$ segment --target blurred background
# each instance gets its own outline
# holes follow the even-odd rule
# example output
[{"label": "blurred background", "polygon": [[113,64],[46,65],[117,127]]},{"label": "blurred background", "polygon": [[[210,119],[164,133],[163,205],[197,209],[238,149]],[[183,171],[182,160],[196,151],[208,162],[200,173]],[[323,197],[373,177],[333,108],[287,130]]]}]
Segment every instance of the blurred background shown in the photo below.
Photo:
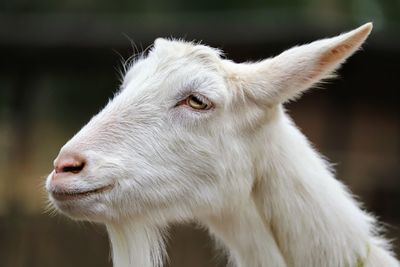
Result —
[{"label": "blurred background", "polygon": [[[369,21],[374,21],[374,29],[363,50],[351,58],[339,72],[340,78],[306,95],[298,102],[289,104],[288,108],[295,121],[320,151],[336,164],[338,177],[365,203],[365,207],[387,223],[388,235],[392,240],[400,237],[400,212],[400,123],[399,118],[400,0],[220,0],[205,0],[194,2],[183,0],[122,0],[118,1],[90,0],[53,1],[47,0],[6,0],[0,2],[0,267],[30,267],[111,266],[106,232],[102,226],[73,222],[59,215],[51,216],[45,212],[46,195],[43,189],[44,180],[60,147],[96,113],[102,108],[118,87],[121,58],[127,58],[133,53],[132,40],[140,50],[151,44],[156,37],[173,37],[199,40],[224,50],[228,57],[236,61],[257,60],[272,56],[292,46],[347,31]],[[213,244],[203,231],[188,225],[173,227],[169,244],[170,266],[177,267],[224,266],[226,260],[213,250]],[[398,254],[400,242],[393,240]]]}]

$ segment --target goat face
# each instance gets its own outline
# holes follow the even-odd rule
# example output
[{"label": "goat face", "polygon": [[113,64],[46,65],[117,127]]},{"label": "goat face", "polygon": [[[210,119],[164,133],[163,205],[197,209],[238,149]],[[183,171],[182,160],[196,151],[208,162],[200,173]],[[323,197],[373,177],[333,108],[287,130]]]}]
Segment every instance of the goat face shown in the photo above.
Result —
[{"label": "goat face", "polygon": [[[128,217],[154,219],[156,223],[195,217],[217,212],[219,209],[233,207],[249,197],[259,171],[257,165],[260,158],[271,149],[279,149],[278,140],[289,122],[282,111],[281,103],[295,98],[320,80],[327,77],[360,47],[372,29],[370,22],[348,33],[292,48],[273,58],[256,63],[237,64],[221,58],[217,50],[205,46],[176,41],[156,40],[154,47],[147,57],[137,61],[127,72],[120,91],[113,100],[62,148],[55,162],[55,169],[48,177],[46,187],[55,206],[65,213],[75,218],[101,221],[118,220]],[[286,158],[271,159],[284,166]]]},{"label": "goat face", "polygon": [[217,51],[208,47],[181,42],[158,39],[148,56],[137,61],[129,70],[126,75],[120,91],[108,105],[74,136],[61,150],[54,164],[55,168],[48,178],[46,184],[52,203],[61,211],[74,218],[100,221],[117,220],[126,217],[168,219],[181,219],[208,212],[211,208],[215,209],[235,191],[245,191],[246,185],[238,185],[236,181],[223,179],[229,173],[235,173],[240,166],[239,162],[246,162],[245,154],[237,140],[243,138],[234,131],[232,116],[227,113],[230,94],[225,80],[226,74],[222,66],[222,60]]}]

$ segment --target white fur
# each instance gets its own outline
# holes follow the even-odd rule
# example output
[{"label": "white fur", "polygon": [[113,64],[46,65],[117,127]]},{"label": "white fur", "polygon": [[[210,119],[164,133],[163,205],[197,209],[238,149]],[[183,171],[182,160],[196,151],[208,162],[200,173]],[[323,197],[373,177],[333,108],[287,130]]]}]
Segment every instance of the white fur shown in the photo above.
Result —
[{"label": "white fur", "polygon": [[[282,104],[296,97],[322,79],[327,77],[349,56],[357,50],[371,32],[372,24],[367,24],[357,29],[336,37],[293,48],[276,57],[256,63],[237,63],[221,58],[220,52],[207,46],[173,40],[157,39],[148,56],[138,59],[127,72],[120,91],[110,103],[61,149],[59,159],[68,155],[78,154],[85,158],[87,163],[83,171],[70,177],[66,182],[55,184],[52,172],[45,185],[50,192],[57,186],[67,190],[87,190],[113,184],[112,190],[74,201],[57,201],[50,196],[55,206],[70,217],[106,223],[111,240],[115,267],[137,266],[142,267],[162,266],[164,255],[163,232],[169,223],[193,220],[206,227],[228,254],[232,265],[238,267],[270,267],[299,266],[356,267],[359,261],[366,267],[399,266],[387,243],[379,234],[374,218],[363,211],[342,183],[335,179],[328,165],[312,147],[286,114]],[[200,112],[183,105],[176,105],[191,94],[201,94],[214,103],[214,108]]]}]

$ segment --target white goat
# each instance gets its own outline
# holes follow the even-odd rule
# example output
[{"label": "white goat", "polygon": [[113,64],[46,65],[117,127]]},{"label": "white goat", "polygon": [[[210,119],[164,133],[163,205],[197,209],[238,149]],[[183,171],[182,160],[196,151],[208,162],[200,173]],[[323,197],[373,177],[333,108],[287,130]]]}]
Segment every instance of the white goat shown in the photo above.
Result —
[{"label": "white goat", "polygon": [[51,201],[61,211],[72,218],[105,223],[112,243],[114,267],[141,267],[162,266],[164,252],[163,231],[171,222],[195,221],[207,227],[226,250],[233,265],[239,267],[280,267],[287,266],[310,267],[386,267],[399,266],[386,241],[380,237],[374,218],[362,210],[343,184],[334,178],[329,166],[313,148],[287,115],[282,104],[296,97],[322,79],[327,77],[361,46],[371,31],[372,24],[368,23],[348,33],[290,49],[275,57],[256,63],[237,63],[221,58],[220,52],[207,46],[180,41],[157,39],[148,56],[140,58],[127,72],[120,91],[111,102],[62,148],[54,164],[56,169],[49,175],[46,185]]}]

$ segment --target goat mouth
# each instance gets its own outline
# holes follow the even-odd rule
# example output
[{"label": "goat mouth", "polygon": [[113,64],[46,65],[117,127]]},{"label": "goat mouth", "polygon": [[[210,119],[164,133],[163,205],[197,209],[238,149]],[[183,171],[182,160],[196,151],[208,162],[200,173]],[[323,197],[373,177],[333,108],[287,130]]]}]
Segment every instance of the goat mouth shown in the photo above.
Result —
[{"label": "goat mouth", "polygon": [[113,188],[113,184],[101,187],[90,190],[84,191],[55,191],[51,192],[51,195],[55,200],[60,201],[68,201],[81,199],[87,197],[105,192],[110,190]]}]

